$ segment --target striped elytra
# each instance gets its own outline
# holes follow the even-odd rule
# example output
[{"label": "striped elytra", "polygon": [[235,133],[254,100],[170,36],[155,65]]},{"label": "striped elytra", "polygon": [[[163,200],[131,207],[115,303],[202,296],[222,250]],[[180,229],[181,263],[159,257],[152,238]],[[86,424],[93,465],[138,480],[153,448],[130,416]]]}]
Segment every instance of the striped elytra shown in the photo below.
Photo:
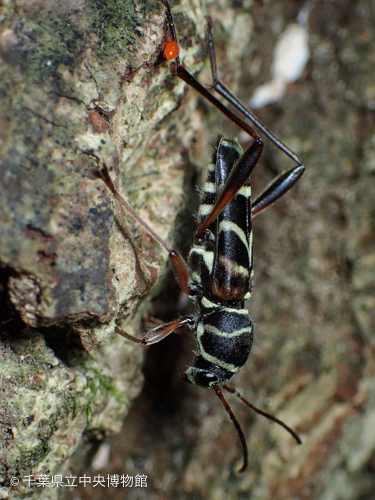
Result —
[{"label": "striped elytra", "polygon": [[[251,202],[251,190],[249,182],[246,183],[205,231],[202,237],[196,237],[189,255],[188,262],[193,282],[190,285],[199,313],[195,321],[194,335],[197,343],[195,363],[186,372],[187,378],[191,383],[208,387],[214,384],[223,385],[245,364],[250,353],[253,337],[253,326],[244,302],[251,294],[253,279],[252,253]],[[242,149],[238,142],[219,136],[214,146],[212,161],[209,165],[198,212],[198,225],[202,224],[213,208],[219,196],[227,184],[229,175],[243,154]],[[215,376],[203,377],[209,373]]]}]

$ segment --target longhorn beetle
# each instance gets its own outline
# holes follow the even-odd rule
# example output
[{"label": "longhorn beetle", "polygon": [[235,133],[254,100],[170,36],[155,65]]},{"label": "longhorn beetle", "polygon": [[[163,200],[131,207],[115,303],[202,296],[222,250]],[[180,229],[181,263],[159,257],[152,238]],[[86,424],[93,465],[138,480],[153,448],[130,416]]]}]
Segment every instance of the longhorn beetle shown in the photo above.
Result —
[{"label": "longhorn beetle", "polygon": [[146,345],[158,342],[183,325],[189,325],[196,340],[196,356],[193,366],[189,367],[183,375],[185,381],[214,390],[228,413],[238,433],[243,451],[243,464],[239,471],[243,473],[248,463],[248,451],[243,431],[220,390],[220,386],[234,394],[251,409],[284,427],[300,445],[300,438],[291,428],[275,417],[255,407],[227,383],[244,365],[249,356],[253,339],[253,326],[244,302],[250,298],[253,287],[252,218],[278,199],[296,183],[305,170],[300,158],[271,133],[217,78],[217,73],[211,24],[208,20],[208,42],[214,89],[265,134],[275,145],[298,164],[294,167],[276,177],[252,204],[249,177],[257,163],[263,148],[263,142],[254,129],[219,101],[182,66],[179,59],[177,38],[171,10],[167,0],[161,0],[165,5],[171,40],[165,44],[164,54],[167,59],[174,60],[171,64],[172,72],[191,86],[252,137],[254,141],[244,153],[238,142],[219,136],[214,146],[213,157],[209,166],[198,213],[198,228],[188,258],[188,264],[144,221],[137,214],[121,196],[113,184],[106,166],[102,168],[101,175],[109,189],[120,203],[166,250],[177,281],[182,291],[189,295],[197,307],[197,316],[179,318],[169,323],[152,329],[141,339],[135,338],[116,326],[116,332],[129,340]]}]

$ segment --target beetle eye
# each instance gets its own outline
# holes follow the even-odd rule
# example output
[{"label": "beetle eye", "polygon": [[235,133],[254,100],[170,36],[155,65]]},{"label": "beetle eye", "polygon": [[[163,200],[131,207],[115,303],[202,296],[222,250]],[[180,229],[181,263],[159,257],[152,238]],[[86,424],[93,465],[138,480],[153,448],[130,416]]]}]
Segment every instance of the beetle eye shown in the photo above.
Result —
[{"label": "beetle eye", "polygon": [[207,387],[211,386],[209,385],[213,385],[218,382],[216,375],[212,373],[208,372],[197,372],[195,376],[195,383],[200,386]]}]

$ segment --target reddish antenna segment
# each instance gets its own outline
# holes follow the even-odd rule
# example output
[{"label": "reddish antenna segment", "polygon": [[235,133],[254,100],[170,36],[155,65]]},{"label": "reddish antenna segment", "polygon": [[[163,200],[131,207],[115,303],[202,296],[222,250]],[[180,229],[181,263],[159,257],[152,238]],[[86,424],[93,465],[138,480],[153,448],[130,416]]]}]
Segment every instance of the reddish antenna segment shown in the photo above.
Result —
[{"label": "reddish antenna segment", "polygon": [[173,41],[168,41],[165,45],[164,51],[164,55],[167,60],[174,60],[179,54],[179,47],[177,42],[172,40]]}]

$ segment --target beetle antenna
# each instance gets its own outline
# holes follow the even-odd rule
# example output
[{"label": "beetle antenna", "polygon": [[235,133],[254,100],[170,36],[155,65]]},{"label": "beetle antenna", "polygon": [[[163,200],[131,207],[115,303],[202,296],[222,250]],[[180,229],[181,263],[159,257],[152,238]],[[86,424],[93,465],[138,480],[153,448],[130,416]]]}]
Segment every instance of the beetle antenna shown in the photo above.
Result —
[{"label": "beetle antenna", "polygon": [[243,452],[243,464],[238,472],[241,473],[245,471],[248,465],[248,451],[246,442],[244,434],[241,427],[229,405],[223,395],[220,389],[216,384],[213,387],[217,396],[218,396],[230,417],[237,431],[241,444]]},{"label": "beetle antenna", "polygon": [[224,383],[223,387],[229,392],[236,395],[239,399],[255,412],[278,424],[282,427],[288,432],[289,432],[298,444],[302,444],[301,440],[295,431],[294,431],[287,425],[285,423],[274,416],[256,407],[251,403],[244,398],[236,389]]}]

